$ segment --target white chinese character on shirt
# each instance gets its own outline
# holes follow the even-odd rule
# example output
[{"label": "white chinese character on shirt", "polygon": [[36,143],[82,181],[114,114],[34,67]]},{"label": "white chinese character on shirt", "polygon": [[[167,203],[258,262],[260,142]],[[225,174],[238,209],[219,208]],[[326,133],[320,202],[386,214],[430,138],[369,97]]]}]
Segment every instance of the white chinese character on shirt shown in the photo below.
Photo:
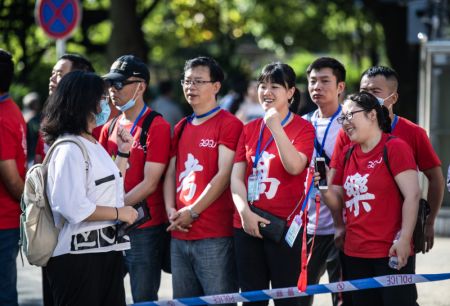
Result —
[{"label": "white chinese character on shirt", "polygon": [[369,173],[362,176],[358,173],[351,176],[347,176],[344,187],[348,196],[352,198],[348,201],[346,201],[346,206],[352,213],[352,210],[356,218],[359,214],[359,208],[360,210],[359,204],[360,200],[363,207],[366,212],[371,212],[371,207],[369,203],[365,202],[367,200],[371,200],[375,199],[375,195],[367,192],[368,190],[367,184]]},{"label": "white chinese character on shirt", "polygon": [[188,153],[187,159],[184,164],[185,170],[181,172],[178,179],[181,184],[177,188],[177,192],[184,191],[188,190],[189,192],[183,196],[186,201],[190,201],[194,196],[196,191],[195,176],[195,172],[203,171],[203,166],[199,164],[199,161],[190,153]]},{"label": "white chinese character on shirt", "polygon": [[[259,187],[259,194],[265,193],[267,199],[272,199],[276,194],[280,181],[275,178],[268,178],[268,170],[270,166],[270,160],[276,156],[273,154],[271,154],[264,151],[261,157],[258,162],[257,166],[257,170],[258,180],[260,184]],[[254,162],[255,157],[252,155],[252,159]]]}]

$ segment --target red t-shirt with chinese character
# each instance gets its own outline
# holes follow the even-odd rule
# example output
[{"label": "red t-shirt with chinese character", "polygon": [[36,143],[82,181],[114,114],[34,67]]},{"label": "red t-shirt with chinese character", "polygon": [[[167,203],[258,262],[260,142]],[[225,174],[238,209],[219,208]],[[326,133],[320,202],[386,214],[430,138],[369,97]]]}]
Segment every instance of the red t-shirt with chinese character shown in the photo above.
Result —
[{"label": "red t-shirt with chinese character", "polygon": [[[418,125],[402,117],[398,116],[398,122],[391,134],[405,141],[411,148],[417,165],[420,171],[422,171],[440,166],[441,164],[439,158],[435,152],[427,135],[425,130]],[[331,168],[336,168],[337,160],[342,153],[343,147],[351,142],[345,132],[341,129],[336,140],[334,151],[330,165]]]},{"label": "red t-shirt with chinese character", "polygon": [[346,213],[346,236],[344,246],[344,253],[349,256],[364,258],[381,258],[388,257],[389,250],[396,234],[401,228],[403,198],[394,179],[390,173],[383,159],[383,149],[386,144],[389,163],[393,176],[410,169],[417,170],[413,154],[408,144],[399,138],[393,138],[388,141],[389,134],[383,134],[381,140],[371,151],[364,153],[358,144],[354,144],[354,149],[348,160],[345,163],[345,156],[351,144],[344,147],[343,153],[338,158],[335,177],[332,183],[343,187],[344,195],[344,202]]},{"label": "red t-shirt with chinese character", "polygon": [[[124,185],[126,193],[133,189],[133,188],[144,180],[144,170],[145,162],[153,162],[167,165],[169,159],[170,149],[170,125],[160,116],[156,116],[153,120],[148,132],[146,144],[147,144],[147,153],[145,157],[144,151],[139,141],[142,129],[142,125],[146,117],[150,114],[151,110],[149,107],[137,123],[136,129],[133,133],[134,142],[131,149]],[[162,188],[163,180],[161,179],[155,191],[147,197],[147,205],[150,211],[151,219],[138,228],[144,228],[161,224],[167,222],[167,215],[166,215]],[[116,134],[118,126],[121,125],[130,132],[133,125],[133,121],[127,124],[121,124],[122,115],[120,115],[109,138],[108,135],[108,130],[112,120],[105,124],[101,132],[99,141],[114,160],[118,151]]]},{"label": "red t-shirt with chinese character", "polygon": [[[11,98],[0,102],[0,160],[15,160],[18,173],[23,180],[25,179],[27,159],[26,130],[26,124],[19,108]],[[2,181],[0,181],[0,229],[14,229],[19,227],[19,220],[21,211],[19,202],[10,195]]]},{"label": "red t-shirt with chinese character", "polygon": [[[286,172],[282,164],[275,141],[272,141],[262,154],[257,165],[257,172],[260,183],[260,199],[254,202],[253,205],[284,219],[291,217],[287,224],[290,224],[295,214],[300,212],[301,204],[298,203],[303,198],[307,171],[307,167],[299,175],[292,175]],[[247,163],[245,179],[247,188],[248,178],[252,172],[253,162],[262,125],[264,119],[256,119],[245,126],[240,138],[235,158],[235,163],[244,161]],[[284,126],[284,130],[290,140],[297,150],[305,155],[308,159],[307,165],[309,165],[314,148],[314,139],[315,135],[314,128],[309,122],[295,114],[293,120]],[[271,136],[270,129],[264,128],[263,137],[260,148],[264,147]],[[234,227],[241,228],[242,226],[239,214],[235,211],[234,220]]]},{"label": "red t-shirt with chinese character", "polygon": [[[218,171],[219,146],[223,145],[229,149],[235,151],[243,123],[227,111],[220,110],[215,116],[197,126],[190,123],[185,123],[185,119],[181,120],[175,127],[171,157],[176,156],[176,186],[177,190],[176,199],[176,206],[177,210],[194,203],[204,190]],[[187,233],[172,230],[172,237],[183,240],[195,240],[209,238],[228,237],[232,236],[232,222],[234,207],[229,188],[227,188],[218,199],[213,202],[207,209],[202,212]],[[180,138],[180,132],[183,125],[182,133]]]}]

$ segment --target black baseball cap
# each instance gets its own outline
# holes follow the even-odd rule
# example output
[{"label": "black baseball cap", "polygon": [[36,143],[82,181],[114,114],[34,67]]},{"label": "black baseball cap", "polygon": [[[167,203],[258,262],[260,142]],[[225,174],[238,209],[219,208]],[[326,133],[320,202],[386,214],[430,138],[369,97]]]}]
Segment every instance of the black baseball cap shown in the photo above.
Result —
[{"label": "black baseball cap", "polygon": [[136,77],[144,79],[148,85],[150,78],[150,74],[148,69],[144,62],[140,59],[133,55],[123,55],[116,60],[112,65],[109,73],[103,76],[103,78],[109,81],[123,81],[131,77]]}]

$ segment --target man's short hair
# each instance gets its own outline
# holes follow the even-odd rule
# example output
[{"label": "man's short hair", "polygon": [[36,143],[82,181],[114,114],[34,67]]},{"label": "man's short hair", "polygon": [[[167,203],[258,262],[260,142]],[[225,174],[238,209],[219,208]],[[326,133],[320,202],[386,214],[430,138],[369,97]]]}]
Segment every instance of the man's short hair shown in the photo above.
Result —
[{"label": "man's short hair", "polygon": [[95,71],[90,61],[88,60],[84,57],[78,54],[65,54],[59,58],[61,59],[59,60],[63,59],[71,61],[72,65],[71,71],[76,71],[95,72]]},{"label": "man's short hair", "polygon": [[185,72],[190,69],[200,66],[204,66],[209,68],[210,72],[211,81],[215,82],[219,82],[222,83],[224,79],[224,73],[222,69],[218,63],[212,58],[203,56],[200,56],[186,61],[184,68],[184,72]]},{"label": "man's short hair", "polygon": [[338,83],[341,82],[345,82],[346,76],[346,71],[344,65],[337,60],[333,58],[329,57],[320,57],[310,64],[306,70],[308,78],[312,70],[319,70],[325,68],[330,68]]},{"label": "man's short hair", "polygon": [[0,49],[0,92],[8,92],[13,79],[14,71],[14,64],[12,59],[12,55],[8,52],[6,50]]},{"label": "man's short hair", "polygon": [[399,80],[399,76],[397,72],[393,69],[389,67],[383,66],[373,66],[368,69],[361,74],[361,79],[365,76],[369,77],[370,78],[375,77],[379,75],[383,76],[389,81],[393,81],[395,82],[395,86],[398,86]]}]

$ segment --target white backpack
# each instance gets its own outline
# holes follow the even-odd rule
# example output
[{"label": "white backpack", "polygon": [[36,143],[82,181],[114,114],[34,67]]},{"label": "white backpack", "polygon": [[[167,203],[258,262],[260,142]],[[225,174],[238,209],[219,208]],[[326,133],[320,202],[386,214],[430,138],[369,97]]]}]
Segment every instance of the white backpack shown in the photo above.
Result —
[{"label": "white backpack", "polygon": [[55,225],[51,208],[47,198],[46,191],[48,164],[54,150],[59,144],[69,142],[75,143],[81,150],[86,164],[86,175],[87,175],[89,164],[89,157],[86,148],[82,142],[74,136],[65,136],[56,140],[49,149],[42,164],[36,164],[29,169],[26,174],[24,189],[21,200],[21,206],[22,212],[20,220],[20,245],[30,264],[44,267],[52,255],[58,241],[59,229]]}]

